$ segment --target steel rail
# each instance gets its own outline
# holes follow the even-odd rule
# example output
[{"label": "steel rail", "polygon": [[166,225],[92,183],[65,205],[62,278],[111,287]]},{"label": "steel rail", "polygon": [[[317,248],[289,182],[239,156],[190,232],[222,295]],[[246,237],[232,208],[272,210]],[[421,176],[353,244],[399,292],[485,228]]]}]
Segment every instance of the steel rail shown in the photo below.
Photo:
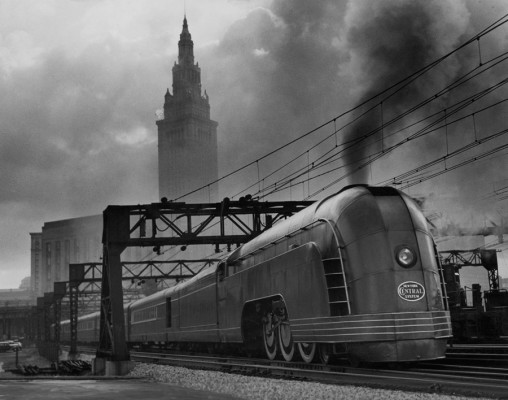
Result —
[{"label": "steel rail", "polygon": [[461,371],[446,370],[408,369],[404,370],[355,368],[347,366],[340,366],[277,361],[205,355],[184,355],[131,352],[131,359],[140,362],[210,370],[268,377],[308,380],[331,384],[363,386],[425,392],[470,395],[479,395],[487,397],[505,396],[508,391],[508,369],[501,370],[491,373],[461,375]]}]

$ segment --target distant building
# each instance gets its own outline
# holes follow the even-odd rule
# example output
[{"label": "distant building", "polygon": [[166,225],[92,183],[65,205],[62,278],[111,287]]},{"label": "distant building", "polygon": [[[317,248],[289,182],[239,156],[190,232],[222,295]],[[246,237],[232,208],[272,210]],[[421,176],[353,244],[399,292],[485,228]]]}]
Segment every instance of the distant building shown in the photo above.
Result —
[{"label": "distant building", "polygon": [[[159,193],[161,198],[175,199],[199,187],[204,186],[218,179],[217,141],[217,129],[218,123],[210,119],[210,107],[208,93],[201,94],[201,71],[199,65],[194,63],[193,44],[185,17],[182,31],[180,35],[178,60],[173,67],[173,94],[166,90],[163,117],[156,122],[158,127]],[[69,263],[84,263],[101,262],[102,250],[102,235],[103,219],[102,214],[56,221],[45,222],[41,232],[31,233],[31,290],[35,297],[41,297],[46,292],[54,292],[54,282],[69,280]],[[181,200],[187,202],[215,202],[218,197],[218,184],[216,183]],[[150,249],[128,247],[122,254],[122,260],[135,261],[154,256]]]},{"label": "distant building", "polygon": [[36,297],[43,296],[45,292],[53,292],[54,282],[69,281],[69,263],[99,262],[102,254],[102,247],[101,240],[103,219],[102,214],[56,221],[46,222],[42,228],[42,234],[32,234],[32,241],[40,239],[40,250],[33,244],[32,260],[40,259],[38,269],[32,264],[32,278],[36,272],[32,287]]},{"label": "distant building", "polygon": [[[465,290],[467,302],[468,305],[472,305],[472,288],[473,284],[480,284],[482,292],[490,290],[488,272],[483,266],[466,266],[459,269],[460,286]],[[485,247],[485,236],[475,235],[473,236],[446,236],[437,238],[437,246],[439,251],[456,250],[471,250]]]},{"label": "distant building", "polygon": [[24,278],[23,278],[20,284],[19,289],[26,290],[30,290],[31,288],[31,277],[29,276]]},{"label": "distant building", "polygon": [[7,307],[22,307],[34,305],[33,299],[29,290],[21,289],[0,289],[0,309]]},{"label": "distant building", "polygon": [[42,233],[38,232],[36,233],[30,233],[31,241],[31,274],[30,291],[34,294],[34,298],[38,296],[36,294],[41,286],[41,270],[42,244],[41,246]]},{"label": "distant building", "polygon": [[508,289],[508,278],[501,278],[500,281],[500,289]]},{"label": "distant building", "polygon": [[[186,18],[184,18],[183,27],[178,45],[179,49],[178,60],[172,70],[173,77],[172,94],[167,90],[165,97],[163,117],[156,122],[158,129],[158,150],[159,196],[172,200],[217,180],[218,176],[217,135],[217,122],[210,119],[210,110],[209,97],[206,91],[201,94],[201,71],[198,63],[194,63],[193,45]],[[218,200],[218,185],[214,184],[180,200],[187,202],[213,202]]]},{"label": "distant building", "polygon": [[27,331],[27,322],[26,317],[31,307],[35,305],[35,301],[30,290],[18,289],[0,289],[0,340],[4,340],[24,337]]},{"label": "distant building", "polygon": [[[43,224],[42,233],[32,233],[32,265],[31,290],[35,297],[41,297],[45,293],[54,291],[54,282],[69,281],[69,263],[101,263],[103,250],[102,244],[103,222],[103,214],[47,222]],[[131,247],[127,247],[122,253],[122,261],[136,261],[151,253],[151,249]]]}]

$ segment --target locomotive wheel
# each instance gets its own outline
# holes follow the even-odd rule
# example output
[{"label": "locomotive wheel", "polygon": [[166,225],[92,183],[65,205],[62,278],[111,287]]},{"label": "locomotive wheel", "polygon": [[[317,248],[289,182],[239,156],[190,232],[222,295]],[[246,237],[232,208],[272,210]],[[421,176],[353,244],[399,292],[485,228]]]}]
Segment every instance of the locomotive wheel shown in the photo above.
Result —
[{"label": "locomotive wheel", "polygon": [[275,359],[277,352],[278,343],[277,339],[276,330],[273,325],[273,321],[272,314],[268,314],[264,319],[263,317],[262,326],[262,334],[265,351],[267,358],[271,360]]},{"label": "locomotive wheel", "polygon": [[332,357],[332,346],[329,344],[324,343],[319,345],[318,352],[320,362],[325,365],[329,364]]},{"label": "locomotive wheel", "polygon": [[294,353],[295,348],[291,333],[289,322],[287,320],[282,322],[279,326],[279,342],[281,353],[285,361],[290,361],[293,359]]},{"label": "locomotive wheel", "polygon": [[301,357],[303,361],[307,363],[311,363],[313,360],[315,356],[316,352],[316,343],[298,343],[298,350]]}]

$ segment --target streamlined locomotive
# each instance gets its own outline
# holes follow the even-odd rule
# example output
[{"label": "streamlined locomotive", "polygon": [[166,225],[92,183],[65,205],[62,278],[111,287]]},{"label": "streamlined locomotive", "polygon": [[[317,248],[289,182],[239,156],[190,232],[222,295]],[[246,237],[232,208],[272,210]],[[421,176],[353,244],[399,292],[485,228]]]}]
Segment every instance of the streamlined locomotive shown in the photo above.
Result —
[{"label": "streamlined locomotive", "polygon": [[235,345],[250,351],[260,350],[270,359],[280,356],[288,362],[298,356],[308,363],[318,356],[324,364],[337,354],[347,354],[354,362],[397,362],[433,359],[444,357],[447,339],[452,335],[445,290],[434,243],[425,218],[413,200],[394,188],[357,185],[317,202],[264,232],[228,255],[221,263],[205,270],[190,280],[127,305],[125,309],[127,340],[131,343],[155,343],[174,347],[186,344],[199,344],[218,348]]}]

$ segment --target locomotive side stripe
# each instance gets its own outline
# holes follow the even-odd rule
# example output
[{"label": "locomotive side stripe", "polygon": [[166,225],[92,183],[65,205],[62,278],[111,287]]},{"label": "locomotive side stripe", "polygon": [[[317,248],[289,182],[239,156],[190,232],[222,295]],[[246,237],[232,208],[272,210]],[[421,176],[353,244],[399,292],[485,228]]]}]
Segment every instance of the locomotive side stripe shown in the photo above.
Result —
[{"label": "locomotive side stripe", "polygon": [[[437,330],[439,331],[431,330],[418,330],[420,331],[397,332],[394,331],[390,332],[377,332],[357,333],[359,334],[351,333],[340,333],[320,334],[308,333],[305,335],[310,335],[318,337],[325,337],[346,336],[350,336],[358,338],[358,335],[368,336],[371,335],[384,335],[393,337],[394,336],[399,336],[403,334],[429,333],[443,331],[447,330]],[[303,336],[305,333],[301,333],[298,335],[293,332],[295,336]],[[400,337],[397,338],[400,339]]]},{"label": "locomotive side stripe", "polygon": [[325,328],[317,328],[299,329],[295,329],[295,326],[291,325],[291,332],[298,332],[311,330],[315,331],[336,330],[354,330],[387,329],[394,329],[401,330],[405,328],[421,327],[432,327],[438,329],[437,325],[444,325],[446,326],[439,329],[447,329],[448,324],[442,323],[437,324],[428,324],[398,325],[376,326],[366,326],[344,327],[339,327],[335,328],[331,327]]},{"label": "locomotive side stripe", "polygon": [[393,313],[362,315],[351,315],[340,317],[305,318],[291,321],[291,329],[295,341],[318,341],[322,342],[345,341],[351,342],[412,339],[430,338],[434,339],[452,337],[450,315],[443,311],[435,312]]},{"label": "locomotive side stripe", "polygon": [[[214,281],[212,284],[208,285],[193,291],[185,294],[186,295],[180,295],[172,301],[177,301],[186,297],[192,295],[201,291],[209,288],[213,286],[216,286],[216,284]],[[179,294],[181,293],[180,291]]]},{"label": "locomotive side stripe", "polygon": [[195,328],[212,327],[217,328],[217,324],[201,324],[203,325],[187,326],[180,326],[180,329],[191,329]]},{"label": "locomotive side stripe", "polygon": [[395,321],[384,321],[387,323],[383,324],[376,323],[377,321],[370,321],[374,323],[366,324],[363,323],[359,324],[351,324],[351,323],[347,325],[340,322],[321,323],[307,324],[295,324],[291,323],[292,329],[299,328],[305,329],[305,327],[312,327],[316,329],[319,329],[324,326],[329,326],[332,328],[337,327],[341,327],[341,329],[367,329],[373,327],[383,328],[395,326],[400,328],[407,326],[423,326],[430,325],[434,326],[441,325],[450,326],[451,324],[448,320],[442,321],[430,320],[425,323],[410,323],[415,321],[413,321],[402,324],[400,323],[395,323]]},{"label": "locomotive side stripe", "polygon": [[310,342],[321,341],[326,341],[331,342],[335,341],[339,342],[348,341],[360,342],[367,341],[377,341],[388,340],[392,341],[412,339],[426,339],[448,338],[451,334],[450,330],[444,329],[446,330],[416,330],[405,332],[398,332],[394,331],[390,332],[366,332],[342,333],[338,332],[327,334],[311,332],[294,333],[292,338],[296,341]]},{"label": "locomotive side stripe", "polygon": [[[397,312],[385,313],[371,314],[349,315],[329,317],[329,316],[306,318],[301,318],[297,319],[291,318],[291,322],[300,321],[323,320],[339,320],[345,322],[355,322],[359,320],[368,321],[381,321],[389,319],[395,319],[399,320],[410,319],[422,319],[419,317],[423,316],[423,319],[432,318],[445,318],[450,319],[450,316],[447,311],[419,311],[417,312]],[[405,315],[413,317],[411,318],[403,318]],[[369,317],[375,319],[364,319]]]},{"label": "locomotive side stripe", "polygon": [[290,321],[292,326],[318,325],[329,324],[344,324],[342,325],[351,324],[364,324],[381,323],[379,324],[386,323],[393,323],[394,321],[401,322],[405,321],[418,323],[416,322],[421,321],[438,321],[442,320],[444,321],[439,323],[445,323],[450,321],[450,318],[442,317],[434,318],[428,317],[430,318],[406,319],[393,319],[395,318],[382,320],[377,319],[367,320],[345,321],[326,321],[320,322],[322,321],[303,323],[296,323],[292,320]]}]

